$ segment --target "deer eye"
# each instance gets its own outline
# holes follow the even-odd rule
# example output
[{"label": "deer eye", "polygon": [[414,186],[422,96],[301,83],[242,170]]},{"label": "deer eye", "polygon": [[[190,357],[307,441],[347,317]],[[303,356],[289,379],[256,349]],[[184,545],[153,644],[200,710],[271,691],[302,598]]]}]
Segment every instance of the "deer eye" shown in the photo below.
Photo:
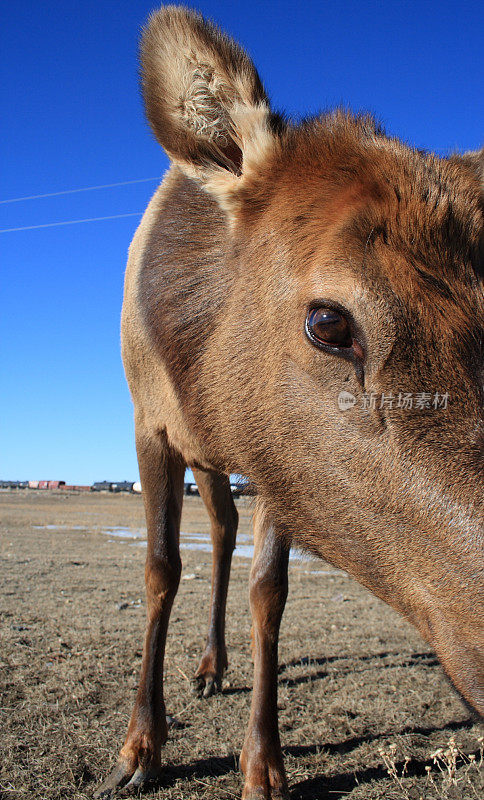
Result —
[{"label": "deer eye", "polygon": [[344,315],[336,309],[324,307],[317,307],[309,310],[306,319],[306,323],[305,327],[307,336],[313,344],[320,346],[332,348],[352,348],[353,340],[350,324]]}]

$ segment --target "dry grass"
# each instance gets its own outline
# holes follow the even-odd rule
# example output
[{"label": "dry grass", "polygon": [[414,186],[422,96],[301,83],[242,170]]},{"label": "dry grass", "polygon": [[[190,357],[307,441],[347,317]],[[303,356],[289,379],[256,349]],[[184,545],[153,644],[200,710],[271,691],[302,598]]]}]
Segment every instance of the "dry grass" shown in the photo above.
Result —
[{"label": "dry grass", "polygon": [[[2,561],[0,679],[2,690],[1,714],[0,793],[1,800],[86,800],[112,765],[123,739],[135,691],[141,656],[141,636],[144,623],[143,550],[124,541],[112,542],[98,530],[103,525],[144,525],[139,497],[95,497],[0,494],[0,557]],[[279,698],[281,735],[293,800],[420,800],[473,800],[484,796],[481,731],[451,691],[435,658],[409,625],[350,579],[320,563],[291,562],[289,598],[281,632]],[[195,800],[240,797],[241,783],[237,762],[249,713],[252,676],[249,641],[250,624],[247,594],[248,560],[235,557],[228,603],[229,668],[225,693],[206,702],[191,697],[188,684],[202,649],[210,578],[210,554],[183,551],[185,573],[197,574],[196,580],[182,581],[172,616],[166,660],[167,708],[178,720],[165,751],[166,771],[163,784],[146,795],[151,800]],[[181,529],[207,531],[207,520],[196,497],[188,499]],[[241,501],[242,531],[248,531],[251,507]],[[31,527],[49,524],[66,526],[55,530]]]},{"label": "dry grass", "polygon": [[484,738],[480,736],[476,738],[477,752],[470,753],[464,752],[456,742],[455,737],[451,736],[446,744],[430,754],[431,763],[425,764],[425,782],[409,775],[412,763],[411,757],[407,756],[399,763],[398,747],[394,742],[386,748],[379,749],[387,772],[398,792],[397,797],[402,800],[451,800],[459,798],[482,800],[483,795],[480,789],[484,789],[482,771],[484,760]]}]

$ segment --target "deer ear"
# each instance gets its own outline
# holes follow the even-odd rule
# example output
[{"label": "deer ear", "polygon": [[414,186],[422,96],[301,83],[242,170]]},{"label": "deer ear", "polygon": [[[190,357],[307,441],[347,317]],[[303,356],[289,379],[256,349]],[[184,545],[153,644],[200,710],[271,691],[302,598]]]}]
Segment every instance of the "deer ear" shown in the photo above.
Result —
[{"label": "deer ear", "polygon": [[206,189],[216,196],[222,206],[228,205],[243,177],[254,163],[275,143],[276,136],[271,130],[271,114],[268,101],[260,79],[251,60],[238,44],[224,35],[212,24],[203,19],[199,14],[179,6],[167,6],[152,14],[143,32],[141,44],[142,84],[147,117],[158,140],[170,157],[185,173],[201,182]]}]

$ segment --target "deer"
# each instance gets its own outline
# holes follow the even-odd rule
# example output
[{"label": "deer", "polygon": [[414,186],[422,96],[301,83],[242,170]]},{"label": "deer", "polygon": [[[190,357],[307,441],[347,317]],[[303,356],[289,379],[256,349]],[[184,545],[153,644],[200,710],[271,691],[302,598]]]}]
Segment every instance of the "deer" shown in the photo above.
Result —
[{"label": "deer", "polygon": [[456,692],[479,716],[484,710],[484,150],[440,157],[412,147],[389,135],[370,116],[339,109],[297,122],[272,110],[263,85],[249,55],[211,22],[181,6],[165,6],[151,15],[141,38],[141,79],[147,119],[172,164],[149,204],[130,246],[122,314],[122,356],[134,407],[136,444],[147,525],[146,589],[147,619],[139,687],[126,738],[116,766],[97,792],[98,798],[143,789],[162,775],[162,749],[168,733],[163,691],[163,664],[169,617],[181,575],[179,536],[185,468],[191,467],[210,518],[213,559],[209,630],[205,649],[195,676],[196,690],[206,698],[220,689],[227,662],[224,609],[238,521],[228,475],[245,474],[257,491],[249,591],[253,630],[254,681],[250,717],[240,758],[244,800],[279,800],[290,797],[278,728],[277,689],[279,628],[288,592],[288,558],[291,545],[342,569],[411,622],[436,653]]}]

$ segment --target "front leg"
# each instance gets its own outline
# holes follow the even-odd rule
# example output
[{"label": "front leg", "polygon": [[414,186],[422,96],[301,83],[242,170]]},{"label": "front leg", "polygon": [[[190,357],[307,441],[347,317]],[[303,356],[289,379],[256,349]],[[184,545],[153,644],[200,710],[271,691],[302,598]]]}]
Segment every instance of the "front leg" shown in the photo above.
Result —
[{"label": "front leg", "polygon": [[163,689],[163,665],[166,637],[170,613],[178,587],[181,570],[179,550],[179,530],[183,492],[184,464],[178,455],[171,450],[164,435],[136,425],[136,441],[146,516],[148,537],[145,573],[147,604],[147,621],[139,686],[124,746],[121,750],[117,766],[94,795],[98,798],[110,798],[121,786],[134,792],[159,777],[161,770],[161,749],[167,739],[167,728]]},{"label": "front leg", "polygon": [[254,683],[250,719],[240,760],[240,764],[245,777],[243,800],[281,800],[289,796],[279,736],[277,701],[278,657],[278,643],[279,629],[288,591],[288,568],[289,546],[283,536],[277,533],[263,505],[260,501],[254,519],[254,540],[255,550],[252,565],[250,583],[250,599],[253,627]]}]

